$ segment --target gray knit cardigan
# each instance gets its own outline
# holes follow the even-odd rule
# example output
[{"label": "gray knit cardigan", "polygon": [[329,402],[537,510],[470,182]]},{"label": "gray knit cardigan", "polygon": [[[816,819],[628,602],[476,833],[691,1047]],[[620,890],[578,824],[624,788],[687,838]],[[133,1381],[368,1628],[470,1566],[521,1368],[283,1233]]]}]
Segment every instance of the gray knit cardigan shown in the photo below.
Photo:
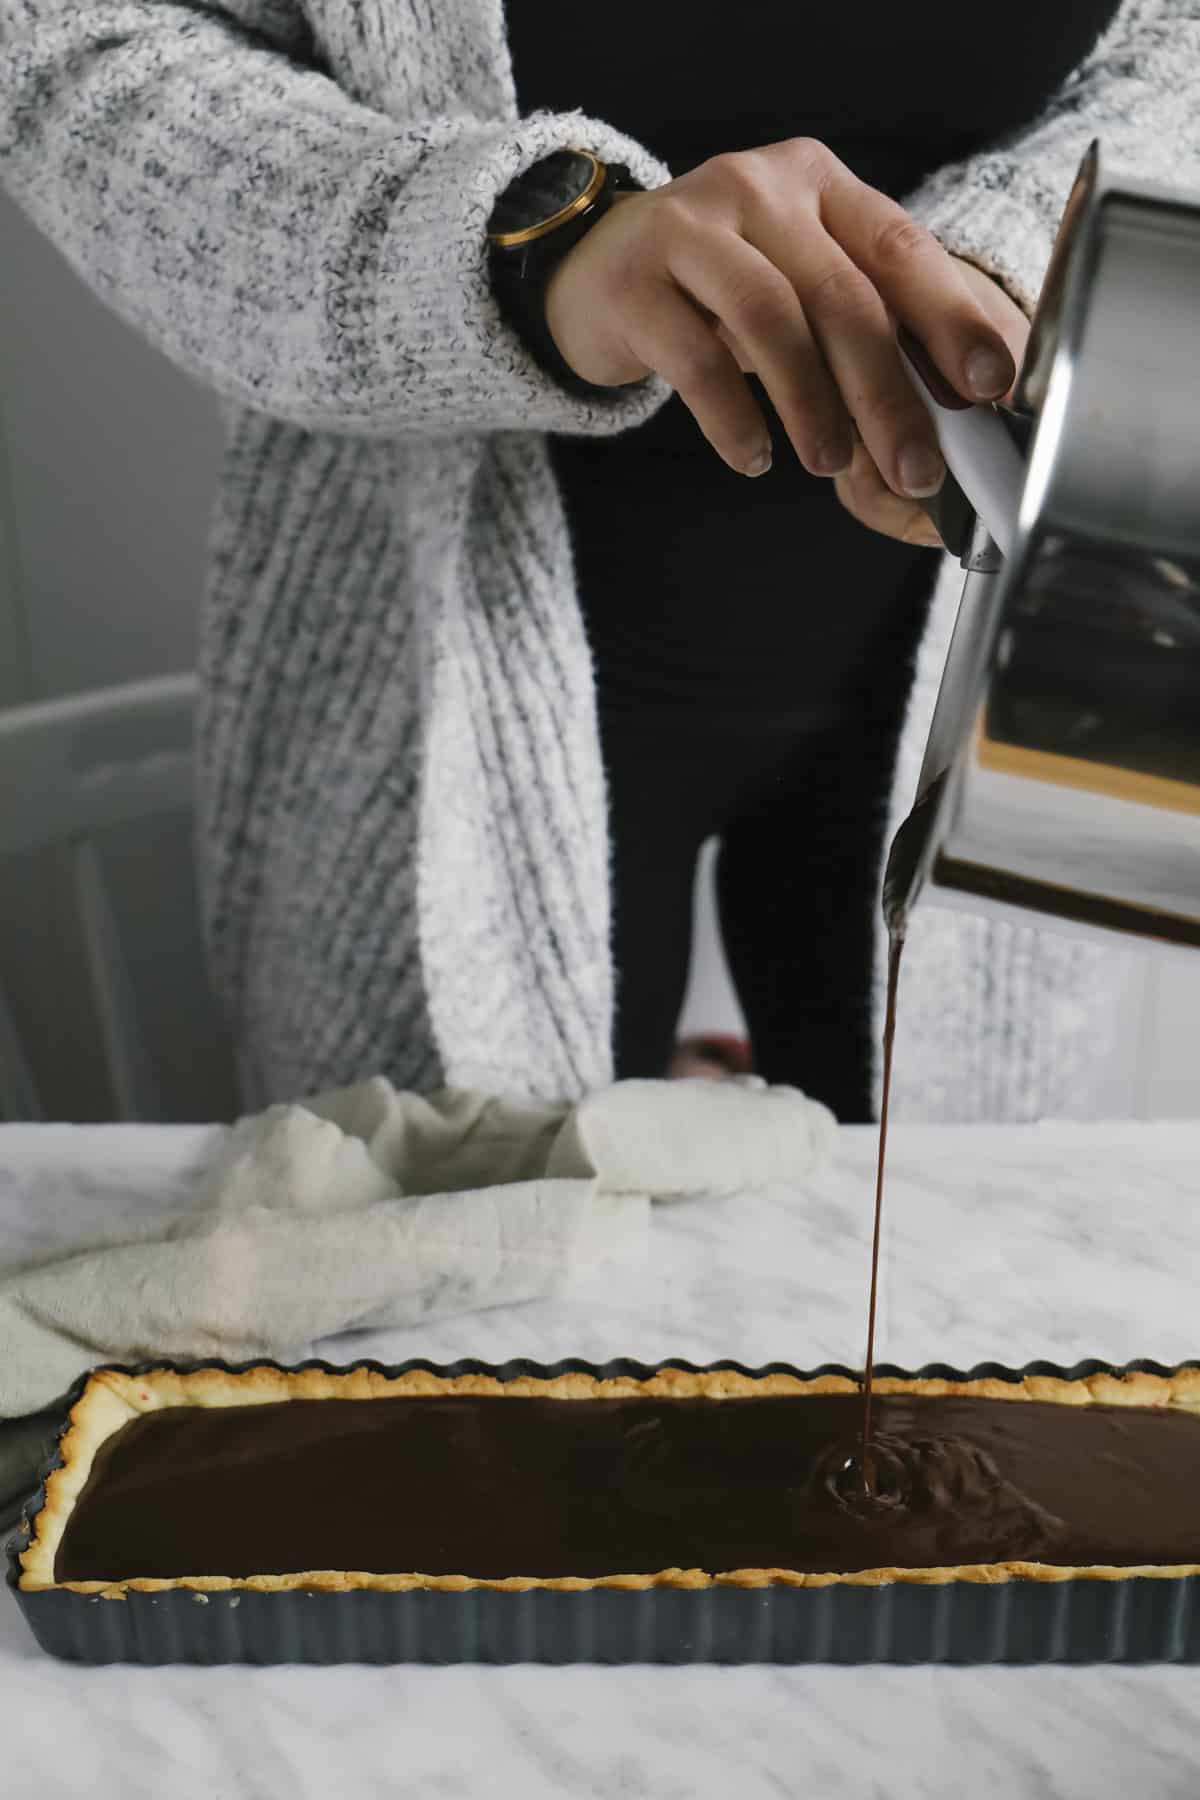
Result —
[{"label": "gray knit cardigan", "polygon": [[[229,431],[202,636],[200,854],[212,967],[236,1024],[250,1104],[383,1070],[401,1085],[475,1084],[507,1092],[572,1095],[609,1078],[612,1004],[605,798],[590,663],[573,586],[571,550],[543,434],[614,434],[648,417],[665,391],[654,381],[595,403],[570,396],[541,373],[498,315],[486,278],[483,232],[495,198],[520,170],[556,147],[584,142],[656,186],[669,172],[609,125],[572,113],[518,117],[501,0],[0,0],[0,171],[12,193],[103,298],[227,402]],[[1022,135],[940,171],[905,202],[950,249],[976,261],[1031,307],[1066,193],[1084,147],[1098,134],[1113,167],[1154,179],[1195,182],[1200,165],[1200,0],[1128,0],[1093,52]],[[929,909],[915,933],[907,968],[897,1107],[911,1116],[1021,1118],[1078,1105],[1111,1023],[1112,953],[1030,929]],[[893,820],[909,803],[958,585],[953,564],[940,581],[890,800]]]}]

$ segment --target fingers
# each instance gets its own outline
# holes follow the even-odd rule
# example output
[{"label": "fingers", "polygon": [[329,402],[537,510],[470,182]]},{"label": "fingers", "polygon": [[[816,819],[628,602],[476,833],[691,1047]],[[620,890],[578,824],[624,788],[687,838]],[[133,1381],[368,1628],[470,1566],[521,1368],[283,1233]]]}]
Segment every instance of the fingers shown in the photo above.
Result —
[{"label": "fingers", "polygon": [[763,415],[739,368],[735,354],[689,300],[670,280],[662,279],[646,286],[638,295],[636,308],[625,325],[629,345],[646,366],[660,374],[677,392],[694,415],[705,437],[731,469],[752,476],[764,473],[771,463],[771,440]]},{"label": "fingers", "polygon": [[728,328],[716,321],[715,325],[718,335],[728,346],[734,356],[740,370],[744,373],[754,373],[754,359]]},{"label": "fingers", "polygon": [[[742,228],[767,264],[782,273],[797,299],[814,343],[877,467],[897,495],[920,498],[937,492],[946,474],[932,422],[901,363],[887,306],[873,282],[832,236],[820,213],[823,187],[810,173],[809,185],[795,184],[783,201],[778,177],[770,195],[742,211]],[[773,401],[778,405],[773,385],[767,383]],[[859,183],[865,196],[875,192]],[[842,167],[828,152],[829,163]]]},{"label": "fingers", "polygon": [[901,364],[886,306],[870,281],[831,238],[814,214],[801,211],[794,219],[761,223],[764,256],[785,268],[814,341],[877,468],[898,496],[918,497],[936,493],[946,472],[930,417]]},{"label": "fingers", "polygon": [[839,501],[851,515],[868,528],[913,545],[941,549],[945,547],[931,520],[920,505],[895,495],[884,481],[864,444],[857,443],[850,467],[835,478],[834,485]]},{"label": "fingers", "polygon": [[878,472],[898,496],[923,497],[938,492],[946,472],[930,416],[901,364],[888,312],[875,288],[832,241],[828,239],[797,276],[800,296],[807,317]]},{"label": "fingers", "polygon": [[731,230],[717,229],[686,234],[666,252],[669,271],[693,299],[719,322],[720,335],[729,343],[740,363],[753,369],[762,381],[802,463],[814,474],[829,475],[849,464],[853,443],[851,424],[841,393],[815,340],[799,296],[786,275],[755,247]]},{"label": "fingers", "polygon": [[[1030,333],[1030,321],[1025,313],[994,279],[967,259],[952,255],[950,259],[959,277],[980,304],[1007,345],[1017,371],[1021,369]],[[1000,399],[1011,404],[1016,385],[1015,379]]]},{"label": "fingers", "polygon": [[892,200],[857,179],[843,164],[832,158],[833,166],[820,191],[820,215],[828,231],[894,312],[924,344],[944,375],[964,398],[977,402],[997,399],[1012,385],[1016,371],[1013,354],[990,314],[964,280],[955,263],[929,231]]}]

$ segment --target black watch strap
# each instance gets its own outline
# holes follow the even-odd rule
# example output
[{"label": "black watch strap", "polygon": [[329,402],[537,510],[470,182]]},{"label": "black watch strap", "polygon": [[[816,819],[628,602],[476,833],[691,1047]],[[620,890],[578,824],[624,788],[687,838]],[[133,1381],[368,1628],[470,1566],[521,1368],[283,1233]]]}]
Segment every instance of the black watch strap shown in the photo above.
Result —
[{"label": "black watch strap", "polygon": [[639,190],[624,165],[604,165],[588,152],[558,152],[526,171],[502,196],[489,223],[489,265],[493,290],[502,313],[540,366],[570,392],[589,397],[614,394],[613,389],[584,381],[569,367],[554,342],[545,320],[545,294],[549,281],[564,257],[609,208],[616,193]]}]

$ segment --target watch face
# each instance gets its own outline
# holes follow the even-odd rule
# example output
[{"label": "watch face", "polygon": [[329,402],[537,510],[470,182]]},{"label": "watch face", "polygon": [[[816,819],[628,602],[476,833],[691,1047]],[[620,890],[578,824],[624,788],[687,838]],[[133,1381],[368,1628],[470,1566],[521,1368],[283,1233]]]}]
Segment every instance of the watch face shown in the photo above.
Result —
[{"label": "watch face", "polygon": [[547,226],[562,214],[589,202],[602,185],[605,171],[596,157],[588,152],[567,149],[553,153],[522,173],[498,200],[489,224],[489,236],[503,247],[505,238]]},{"label": "watch face", "polygon": [[573,149],[568,149],[555,153],[536,166],[530,173],[543,173],[548,187],[561,197],[560,204],[565,204],[582,196],[592,183],[599,164],[597,158],[591,153]]}]

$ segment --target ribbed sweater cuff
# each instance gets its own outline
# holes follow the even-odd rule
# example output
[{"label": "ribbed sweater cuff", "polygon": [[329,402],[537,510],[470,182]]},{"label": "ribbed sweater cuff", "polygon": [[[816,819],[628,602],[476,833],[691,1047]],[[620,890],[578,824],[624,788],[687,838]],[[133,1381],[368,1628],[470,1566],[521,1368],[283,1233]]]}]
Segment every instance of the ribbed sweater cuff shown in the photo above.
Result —
[{"label": "ribbed sweater cuff", "polygon": [[[606,436],[646,420],[671,391],[658,377],[591,396],[572,392],[541,368],[497,304],[489,277],[486,232],[497,198],[517,175],[555,150],[578,145],[592,150],[605,161],[624,163],[641,186],[654,189],[670,179],[669,170],[624,133],[579,113],[545,114],[450,134],[419,170],[409,175],[404,201],[381,252],[372,344],[367,344],[361,367],[376,370],[376,406],[388,409],[387,385],[395,383],[394,403],[400,428],[419,418],[428,426],[551,431]],[[414,218],[427,222],[416,235],[411,229]]]}]

